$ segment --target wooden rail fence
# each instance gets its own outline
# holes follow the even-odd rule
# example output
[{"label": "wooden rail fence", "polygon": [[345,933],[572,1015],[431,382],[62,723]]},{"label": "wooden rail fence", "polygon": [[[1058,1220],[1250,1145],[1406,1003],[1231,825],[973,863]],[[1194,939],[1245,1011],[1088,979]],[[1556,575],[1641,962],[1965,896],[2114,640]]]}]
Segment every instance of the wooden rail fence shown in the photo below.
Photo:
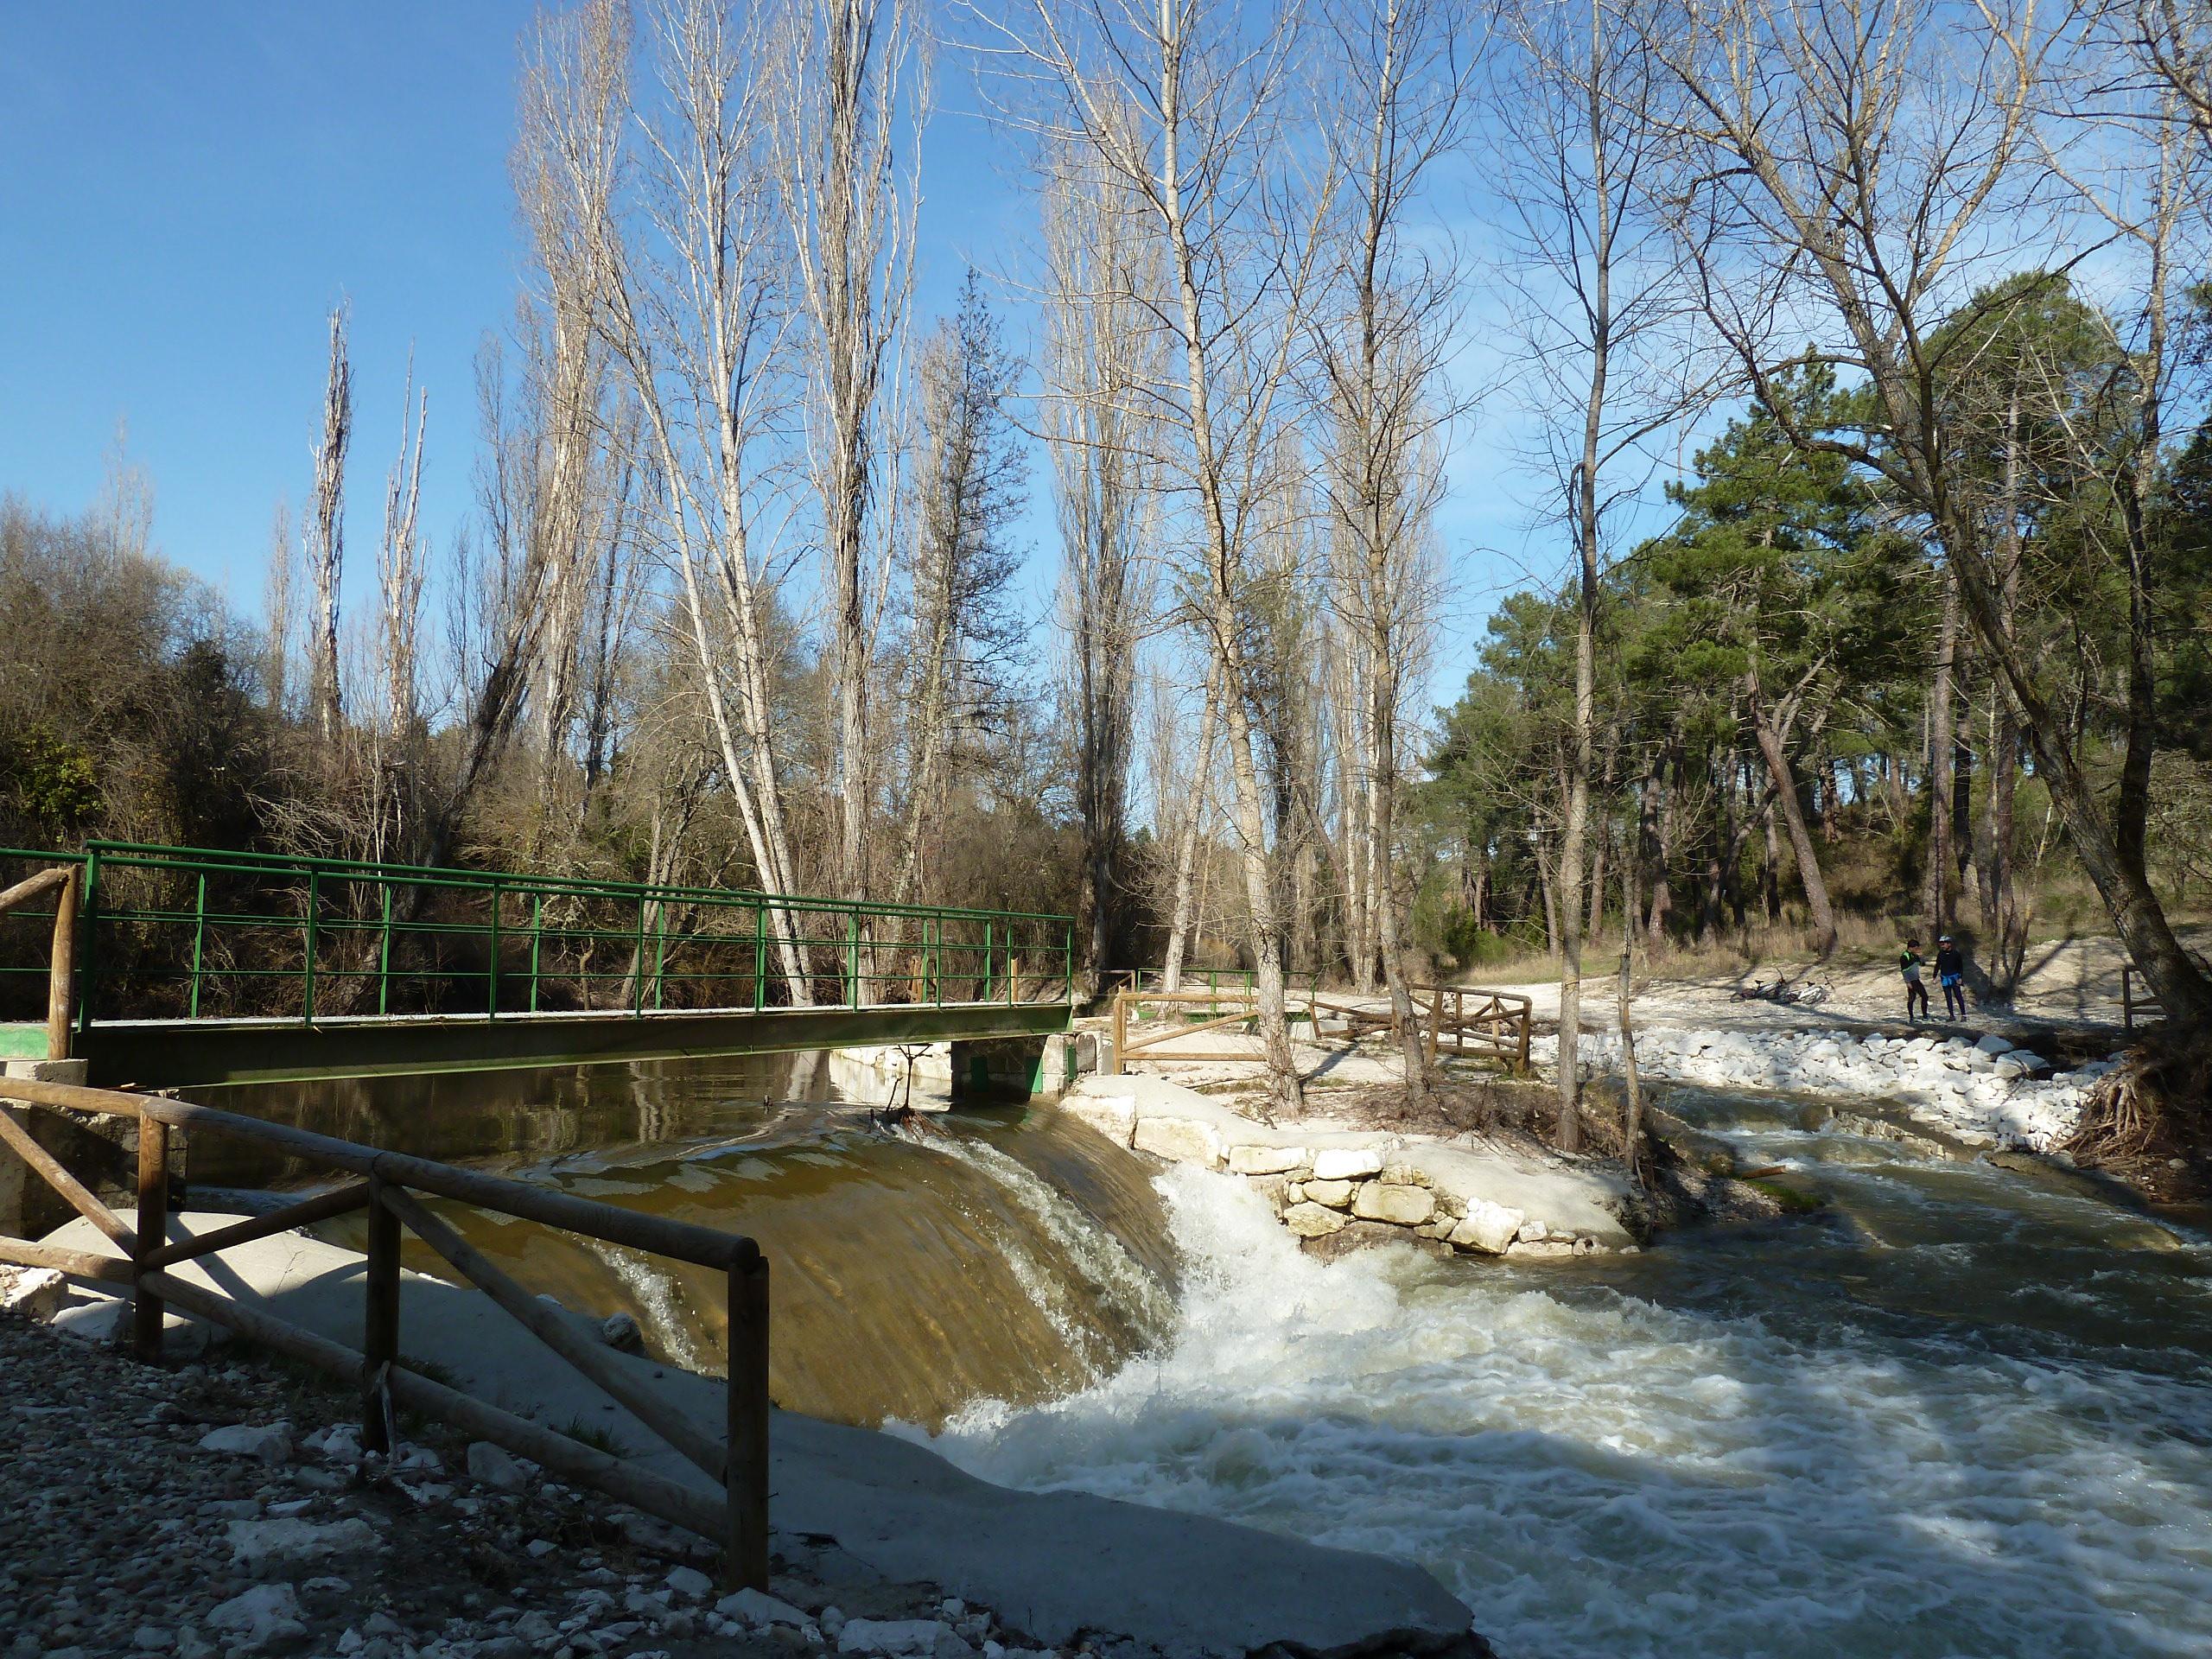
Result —
[{"label": "wooden rail fence", "polygon": [[[1185,1062],[1256,1062],[1263,1058],[1249,1050],[1193,1050],[1168,1046],[1205,1031],[1244,1027],[1257,1016],[1256,995],[1241,984],[1224,990],[1162,992],[1131,988],[1116,990],[1112,1005],[1110,1075],[1121,1075],[1129,1060],[1145,1057]],[[1517,994],[1462,987],[1415,986],[1409,988],[1431,1060],[1444,1055],[1497,1059],[1522,1077],[1529,1072],[1530,1001]],[[1374,1030],[1395,1030],[1395,1011],[1316,994],[1287,1010],[1289,1020],[1306,1021],[1318,1036],[1321,1015],[1342,1020],[1355,1037]],[[1157,1032],[1137,1033],[1147,1008],[1161,1014]]]},{"label": "wooden rail fence", "polygon": [[48,1058],[54,1060],[68,1058],[73,1017],[74,964],[80,877],[74,866],[50,868],[38,872],[0,891],[0,916],[53,893],[54,898],[47,1020]]},{"label": "wooden rail fence", "polygon": [[[119,1259],[0,1236],[0,1261],[127,1287],[134,1299],[133,1336],[140,1358],[159,1358],[165,1305],[174,1306],[361,1387],[365,1446],[389,1452],[396,1405],[441,1420],[718,1544],[729,1582],[766,1591],[768,1581],[768,1265],[753,1240],[251,1117],[156,1096],[5,1077],[0,1096],[41,1109],[136,1119],[138,1202],[135,1226],[113,1212],[36,1142],[17,1107],[0,1107],[0,1139],[126,1255]],[[726,1433],[719,1440],[639,1379],[620,1357],[531,1294],[424,1205],[418,1195],[432,1196],[723,1272],[728,1276],[728,1383]],[[406,1366],[400,1350],[400,1243],[404,1227],[550,1349],[723,1489],[719,1500],[442,1383]],[[358,1351],[175,1276],[172,1267],[252,1241],[364,1208],[369,1212],[364,1342]],[[275,1212],[192,1238],[168,1239],[169,1161],[185,1130],[214,1132],[257,1141],[352,1176],[344,1185]]]}]

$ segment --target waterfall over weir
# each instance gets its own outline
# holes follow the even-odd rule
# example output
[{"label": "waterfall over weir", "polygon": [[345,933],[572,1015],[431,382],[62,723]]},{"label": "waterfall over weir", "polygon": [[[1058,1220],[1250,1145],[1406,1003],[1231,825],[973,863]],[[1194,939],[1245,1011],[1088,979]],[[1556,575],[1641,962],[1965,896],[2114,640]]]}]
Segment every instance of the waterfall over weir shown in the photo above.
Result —
[{"label": "waterfall over weir", "polygon": [[[868,1102],[830,1099],[828,1070],[808,1056],[255,1088],[231,1097],[238,1109],[399,1149],[457,1160],[594,1198],[755,1236],[772,1264],[772,1395],[784,1407],[845,1422],[937,1424],[974,1399],[1042,1402],[1098,1382],[1173,1330],[1175,1259],[1161,1203],[1142,1161],[1046,1108],[967,1110],[893,1129],[872,1119]],[[686,1368],[719,1372],[726,1348],[722,1287],[706,1271],[454,1206],[439,1206],[469,1238],[531,1288],[592,1313],[630,1312],[652,1352]],[[283,1179],[283,1170],[213,1160],[192,1179],[236,1185]],[[443,1263],[410,1236],[406,1265],[435,1274]],[[872,1074],[841,1068],[836,1086],[851,1093]],[[359,1243],[342,1224],[328,1231],[334,1243]]]},{"label": "waterfall over weir", "polygon": [[[1241,1180],[1184,1167],[1162,1174],[1048,1109],[955,1112],[913,1135],[874,1126],[864,1104],[832,1101],[826,1067],[766,1060],[271,1090],[227,1103],[758,1236],[774,1265],[774,1394],[788,1407],[852,1421],[896,1421],[976,1473],[1014,1487],[1081,1489],[1421,1562],[1465,1600],[1505,1659],[1572,1656],[2177,1656],[2212,1650],[2212,1248],[2198,1219],[2145,1217],[2060,1175],[1941,1158],[1899,1142],[1827,1128],[1827,1103],[1684,1087],[1663,1091],[1667,1109],[1827,1201],[1823,1217],[1677,1236],[1643,1255],[1533,1263],[1426,1258],[1399,1246],[1325,1264],[1305,1255]],[[471,1236],[530,1286],[601,1313],[626,1308],[671,1362],[714,1370],[722,1353],[719,1293],[669,1264],[480,1220]],[[194,1166],[194,1179],[245,1184],[285,1172]]]}]

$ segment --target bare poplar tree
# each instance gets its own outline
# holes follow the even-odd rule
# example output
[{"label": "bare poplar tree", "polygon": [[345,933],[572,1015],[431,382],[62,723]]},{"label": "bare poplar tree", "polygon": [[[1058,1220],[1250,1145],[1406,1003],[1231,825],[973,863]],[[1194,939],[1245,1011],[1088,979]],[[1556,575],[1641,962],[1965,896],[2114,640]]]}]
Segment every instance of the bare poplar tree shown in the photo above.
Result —
[{"label": "bare poplar tree", "polygon": [[1300,175],[1288,116],[1298,20],[1286,14],[1260,21],[1225,3],[1192,0],[1141,13],[1109,0],[1058,5],[1037,0],[984,25],[995,46],[1024,67],[1039,105],[1025,116],[1056,150],[1084,150],[1142,203],[1165,269],[1164,298],[1150,308],[1177,369],[1150,392],[1179,491],[1191,514],[1191,555],[1180,574],[1183,613],[1206,638],[1219,679],[1237,843],[1272,1105],[1294,1112],[1303,1095],[1284,1010],[1284,942],[1256,747],[1248,631],[1252,622],[1255,539],[1273,486],[1275,444],[1305,336],[1326,186]]},{"label": "bare poplar tree", "polygon": [[[1139,642],[1148,622],[1153,586],[1145,540],[1158,521],[1156,440],[1146,393],[1158,383],[1160,334],[1147,308],[1160,295],[1156,244],[1143,234],[1142,204],[1084,150],[1052,157],[1045,194],[1046,338],[1040,423],[1051,452],[1061,548],[1061,623],[1069,640],[1063,680],[1075,722],[1076,802],[1084,844],[1080,903],[1086,926],[1086,966],[1095,977],[1106,971],[1121,936],[1127,874],[1123,867],[1135,717],[1135,669]],[[1179,957],[1181,933],[1171,935],[1171,950]]]},{"label": "bare poplar tree", "polygon": [[1561,959],[1558,1062],[1560,1147],[1579,1149],[1580,982],[1596,727],[1595,658],[1601,582],[1621,509],[1637,499],[1653,474],[1652,441],[1680,423],[1699,396],[1685,372],[1688,290],[1678,246],[1649,200],[1664,152],[1653,114],[1659,85],[1637,32],[1600,0],[1560,8],[1536,1],[1504,10],[1498,31],[1511,50],[1502,59],[1495,176],[1513,210],[1516,243],[1504,271],[1519,298],[1527,393],[1541,418],[1539,457],[1551,494],[1539,505],[1540,521],[1564,527],[1570,544],[1576,622],[1572,733],[1565,750],[1552,928]]},{"label": "bare poplar tree", "polygon": [[[809,0],[793,8],[773,114],[804,330],[810,467],[828,583],[830,671],[836,706],[836,786],[839,800],[834,882],[846,898],[866,897],[873,770],[870,692],[882,591],[871,579],[871,521],[887,513],[897,495],[884,395],[911,295],[918,191],[914,166],[927,99],[907,0]],[[874,526],[882,546],[896,544],[886,528]]]},{"label": "bare poplar tree", "polygon": [[1325,308],[1314,346],[1323,386],[1324,479],[1334,550],[1332,599],[1357,652],[1345,690],[1359,704],[1347,731],[1358,750],[1347,771],[1358,792],[1347,803],[1347,866],[1366,872],[1360,924],[1371,914],[1411,1098],[1427,1096],[1427,1052],[1408,985],[1394,868],[1402,746],[1397,725],[1411,667],[1425,652],[1435,609],[1431,519],[1444,487],[1440,429],[1453,409],[1442,370],[1457,311],[1457,262],[1411,246],[1407,222],[1427,173],[1463,143],[1471,110],[1473,8],[1457,0],[1340,0],[1328,12],[1338,104],[1329,130],[1344,188],[1336,242],[1338,302]]},{"label": "bare poplar tree", "polygon": [[[760,884],[773,893],[801,890],[791,837],[772,692],[777,599],[787,568],[774,535],[783,513],[763,452],[789,407],[780,372],[787,331],[784,228],[769,130],[780,65],[769,48],[774,18],[764,7],[734,10],[721,0],[668,0],[651,13],[645,41],[654,98],[641,108],[631,94],[627,14],[612,0],[598,0],[543,34],[525,96],[545,130],[560,192],[593,259],[596,321],[630,382],[654,504],[649,533],[675,569],[681,620],[705,711]],[[776,908],[767,917],[788,995],[796,1006],[811,1002],[808,970],[792,914]],[[635,165],[624,173],[626,122],[634,130]]]},{"label": "bare poplar tree", "polygon": [[417,814],[420,783],[418,639],[425,566],[419,521],[421,477],[427,421],[427,389],[416,395],[410,365],[403,407],[402,443],[388,477],[378,568],[380,597],[378,650],[384,704],[372,739],[375,752],[370,842],[377,856],[406,849]]},{"label": "bare poplar tree", "polygon": [[326,755],[334,754],[344,726],[339,663],[339,639],[343,553],[343,500],[346,455],[350,441],[353,411],[347,336],[348,309],[342,302],[330,312],[328,371],[321,433],[314,454],[315,474],[307,533],[305,561],[313,590],[314,612],[310,625],[309,658],[311,719],[319,729]]},{"label": "bare poplar tree", "polygon": [[296,620],[294,580],[296,563],[289,507],[281,499],[272,511],[269,559],[264,584],[264,607],[268,619],[264,655],[263,679],[268,709],[279,721],[284,716],[290,688],[291,657],[291,632]]},{"label": "bare poplar tree", "polygon": [[[2037,118],[2054,41],[2034,0],[1994,0],[1967,15],[1924,0],[1839,0],[1813,11],[1771,0],[1684,0],[1669,29],[1643,30],[1640,44],[1675,83],[1673,130],[1683,150],[1680,210],[1700,246],[1707,308],[1761,399],[1779,411],[1788,400],[1769,394],[1782,368],[1812,356],[1862,373],[1872,413],[1863,433],[1790,431],[1799,446],[1841,454],[1879,476],[1942,551],[1978,651],[2013,698],[2056,809],[2122,941],[2175,1020],[2212,1024],[2212,982],[2183,950],[2142,867],[2126,802],[2107,803],[2064,715],[2045,695],[2034,661],[2006,619],[1988,532],[1959,475],[1962,449],[1948,429],[1946,341],[1957,340],[1977,282],[2004,272],[2053,225],[2051,174],[2039,164]],[[2150,628],[2152,571],[2131,572],[2131,639]],[[1828,323],[1808,352],[1803,330]]]}]

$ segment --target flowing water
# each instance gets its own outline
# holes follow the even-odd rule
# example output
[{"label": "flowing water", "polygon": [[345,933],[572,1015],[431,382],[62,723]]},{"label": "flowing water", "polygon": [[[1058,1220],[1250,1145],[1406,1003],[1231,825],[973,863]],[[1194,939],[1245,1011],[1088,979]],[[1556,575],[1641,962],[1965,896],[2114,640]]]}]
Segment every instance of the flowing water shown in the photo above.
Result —
[{"label": "flowing water", "polygon": [[[2205,1655],[2212,1645],[2212,1250],[2200,1228],[2145,1217],[2075,1185],[1820,1130],[1816,1103],[1679,1089],[1664,1103],[1829,1201],[1822,1218],[1678,1236],[1647,1254],[1528,1266],[1376,1250],[1326,1265],[1304,1255],[1241,1181],[1182,1168],[1158,1177],[1049,1110],[957,1113],[918,1139],[883,1133],[841,1096],[875,1086],[763,1060],[263,1091],[249,1108],[756,1235],[775,1263],[777,1398],[853,1421],[896,1418],[967,1468],[1014,1485],[1081,1488],[1421,1560],[1459,1592],[1508,1659],[1591,1655]],[[532,1228],[472,1226],[532,1287],[639,1317],[659,1352],[713,1368],[722,1336],[709,1287],[621,1252],[594,1253]],[[268,1172],[194,1167],[198,1180],[262,1179]]]}]

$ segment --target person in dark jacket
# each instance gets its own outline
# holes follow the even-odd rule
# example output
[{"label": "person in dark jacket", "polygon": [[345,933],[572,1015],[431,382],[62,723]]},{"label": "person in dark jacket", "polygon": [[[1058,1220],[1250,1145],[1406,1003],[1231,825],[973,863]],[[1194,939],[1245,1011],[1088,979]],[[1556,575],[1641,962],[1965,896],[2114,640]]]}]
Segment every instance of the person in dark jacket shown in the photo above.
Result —
[{"label": "person in dark jacket", "polygon": [[1935,963],[1936,974],[1945,995],[1947,1020],[1955,1018],[1963,1020],[1967,1011],[1963,986],[1964,963],[1962,954],[1951,937],[1947,935],[1940,938]]},{"label": "person in dark jacket", "polygon": [[1899,969],[1905,986],[1908,1001],[1908,1018],[1916,1023],[1929,1014],[1929,997],[1922,977],[1923,961],[1918,951],[1917,942],[1916,938],[1909,940],[1899,959]]}]

